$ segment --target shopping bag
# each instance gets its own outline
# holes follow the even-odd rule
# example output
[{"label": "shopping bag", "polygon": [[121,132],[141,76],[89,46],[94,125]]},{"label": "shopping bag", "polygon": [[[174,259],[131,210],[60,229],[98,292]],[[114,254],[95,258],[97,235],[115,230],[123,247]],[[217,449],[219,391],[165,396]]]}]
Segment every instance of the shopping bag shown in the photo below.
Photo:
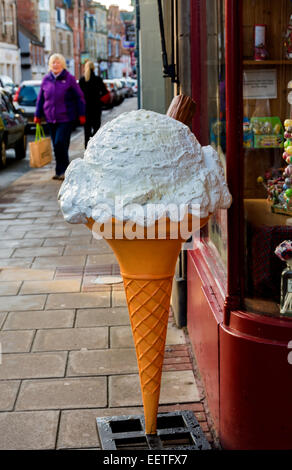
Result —
[{"label": "shopping bag", "polygon": [[30,167],[37,168],[44,166],[52,161],[52,156],[51,139],[45,136],[44,129],[40,124],[36,124],[36,130],[35,141],[29,143],[30,157]]}]

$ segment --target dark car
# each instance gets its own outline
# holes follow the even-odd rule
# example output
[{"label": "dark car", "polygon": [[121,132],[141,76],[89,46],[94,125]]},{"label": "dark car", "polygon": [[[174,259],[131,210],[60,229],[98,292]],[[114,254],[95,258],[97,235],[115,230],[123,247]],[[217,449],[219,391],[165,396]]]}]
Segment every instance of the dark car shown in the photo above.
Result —
[{"label": "dark car", "polygon": [[21,113],[19,109],[17,112],[12,103],[9,94],[2,88],[0,88],[0,142],[1,150],[0,167],[5,167],[6,163],[6,149],[15,148],[15,155],[17,159],[22,159],[26,157],[27,137],[25,131],[27,122],[26,118]]}]

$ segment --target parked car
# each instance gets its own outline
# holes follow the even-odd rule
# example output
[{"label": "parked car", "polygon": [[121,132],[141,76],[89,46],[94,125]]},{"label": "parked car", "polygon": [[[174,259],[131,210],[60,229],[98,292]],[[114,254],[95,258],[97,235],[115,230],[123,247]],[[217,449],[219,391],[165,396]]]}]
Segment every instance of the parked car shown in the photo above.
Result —
[{"label": "parked car", "polygon": [[119,105],[122,101],[121,93],[120,92],[117,85],[114,81],[113,79],[104,79],[103,82],[105,83],[106,87],[110,89],[113,95],[113,106],[115,106]]},{"label": "parked car", "polygon": [[118,91],[120,98],[121,101],[119,102],[123,102],[127,95],[127,90],[123,83],[120,79],[115,78],[114,80],[113,78],[114,83],[117,85]]},{"label": "parked car", "polygon": [[4,88],[9,94],[13,95],[17,86],[9,76],[4,75],[0,75],[0,87]]},{"label": "parked car", "polygon": [[137,80],[132,78],[129,78],[128,81],[129,84],[132,88],[133,92],[133,96],[137,96],[138,92]]},{"label": "parked car", "polygon": [[126,97],[132,97],[134,94],[133,89],[129,80],[130,79],[125,78],[121,78],[120,80],[126,90]]},{"label": "parked car", "polygon": [[115,97],[115,93],[113,89],[112,89],[108,83],[107,82],[106,84],[104,79],[103,81],[110,95],[110,97],[107,103],[106,104],[102,103],[102,109],[111,109],[114,105]]},{"label": "parked car", "polygon": [[28,122],[27,127],[27,132],[35,128],[35,124],[33,121],[36,109],[36,105],[37,97],[39,93],[41,85],[41,80],[26,80],[21,83],[13,98],[14,105],[16,109],[22,109],[23,115],[27,118]]},{"label": "parked car", "polygon": [[6,163],[6,149],[15,148],[15,155],[17,159],[22,159],[26,157],[27,137],[25,132],[27,120],[22,114],[20,110],[18,111],[15,109],[10,99],[9,94],[6,90],[0,87],[0,146],[1,150],[0,167],[5,167]]}]

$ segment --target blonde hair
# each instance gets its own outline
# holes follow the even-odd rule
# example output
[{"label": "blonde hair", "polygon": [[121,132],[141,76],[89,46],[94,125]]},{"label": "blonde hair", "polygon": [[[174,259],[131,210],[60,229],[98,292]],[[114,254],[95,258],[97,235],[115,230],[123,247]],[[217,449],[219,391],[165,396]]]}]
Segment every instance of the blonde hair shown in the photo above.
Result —
[{"label": "blonde hair", "polygon": [[91,71],[94,70],[94,64],[93,62],[88,60],[89,61],[86,61],[84,69],[84,73],[85,81],[89,81],[91,75]]},{"label": "blonde hair", "polygon": [[55,53],[50,56],[48,64],[49,70],[51,70],[51,66],[53,62],[53,61],[58,60],[62,65],[65,70],[66,68],[66,61],[63,55],[62,55],[58,53]]}]

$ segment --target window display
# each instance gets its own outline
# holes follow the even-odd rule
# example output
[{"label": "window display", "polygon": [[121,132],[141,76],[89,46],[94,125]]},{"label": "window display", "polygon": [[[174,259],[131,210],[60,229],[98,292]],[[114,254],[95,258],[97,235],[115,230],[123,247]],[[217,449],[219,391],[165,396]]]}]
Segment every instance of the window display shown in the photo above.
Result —
[{"label": "window display", "polygon": [[[285,279],[291,275],[291,268],[285,270],[285,275],[282,275],[283,261],[275,253],[276,248],[283,242],[292,239],[292,121],[291,108],[288,98],[290,83],[292,79],[292,55],[290,49],[292,2],[288,0],[281,1],[281,11],[279,16],[279,4],[270,0],[243,0],[243,136],[244,182],[243,190],[245,226],[245,294],[244,307],[252,312],[276,316],[288,314],[292,308],[292,295],[289,290],[290,283]],[[264,38],[263,45],[269,54],[261,59],[259,52],[255,50],[255,38]],[[281,19],[276,22],[272,19],[276,17]]]}]

